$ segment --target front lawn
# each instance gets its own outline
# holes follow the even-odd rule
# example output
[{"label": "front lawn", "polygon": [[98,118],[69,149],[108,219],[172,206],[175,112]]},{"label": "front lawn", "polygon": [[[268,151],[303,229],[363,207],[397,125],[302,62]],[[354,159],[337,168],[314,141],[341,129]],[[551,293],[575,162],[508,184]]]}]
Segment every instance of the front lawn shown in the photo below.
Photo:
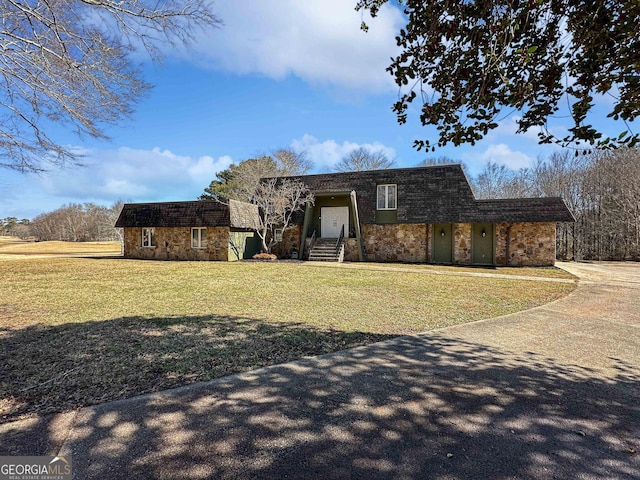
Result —
[{"label": "front lawn", "polygon": [[164,262],[115,259],[65,258],[32,259],[0,262],[0,343],[0,413],[6,421],[28,413],[48,413],[201,381],[312,355],[317,355],[398,336],[515,312],[557,299],[569,293],[575,284],[513,279],[442,275],[415,271],[332,268],[303,263],[268,263]]}]

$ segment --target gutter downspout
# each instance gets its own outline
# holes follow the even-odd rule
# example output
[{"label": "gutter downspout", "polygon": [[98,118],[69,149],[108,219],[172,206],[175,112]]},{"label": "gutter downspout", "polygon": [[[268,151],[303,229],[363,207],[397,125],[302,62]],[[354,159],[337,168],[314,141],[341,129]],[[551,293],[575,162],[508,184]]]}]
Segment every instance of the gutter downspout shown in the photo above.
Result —
[{"label": "gutter downspout", "polygon": [[360,223],[355,190],[352,190],[350,195],[355,223],[356,243],[357,241],[358,253],[359,261],[365,261],[365,257],[362,242]]}]

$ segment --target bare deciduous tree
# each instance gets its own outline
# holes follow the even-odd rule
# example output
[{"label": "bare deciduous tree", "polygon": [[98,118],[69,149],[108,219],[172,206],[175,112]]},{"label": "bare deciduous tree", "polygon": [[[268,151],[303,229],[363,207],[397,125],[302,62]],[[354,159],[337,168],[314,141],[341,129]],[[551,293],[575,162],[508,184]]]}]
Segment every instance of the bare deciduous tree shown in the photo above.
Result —
[{"label": "bare deciduous tree", "polygon": [[283,148],[273,151],[272,156],[277,164],[277,176],[285,176],[306,175],[313,167],[313,163],[308,158],[306,151],[295,151],[291,149],[281,149]]},{"label": "bare deciduous tree", "polygon": [[289,227],[292,217],[295,213],[304,209],[306,205],[314,203],[314,198],[307,186],[297,180],[272,178],[259,182],[252,202],[258,206],[260,211],[260,220],[258,234],[262,243],[263,252],[270,253],[272,247],[277,243],[274,233],[274,228],[280,228],[284,231]]},{"label": "bare deciduous tree", "polygon": [[277,149],[270,155],[264,155],[241,161],[238,165],[233,164],[229,168],[218,173],[216,177],[205,190],[199,199],[209,199],[228,198],[251,203],[262,178],[303,175],[312,168],[312,162],[307,158],[306,151],[299,152],[288,149]]},{"label": "bare deciduous tree", "polygon": [[123,202],[118,201],[111,208],[91,203],[66,205],[51,212],[41,214],[36,217],[28,224],[31,234],[42,241],[54,240],[71,241],[105,241],[122,240],[122,231],[114,227],[115,222],[123,206]]},{"label": "bare deciduous tree", "polygon": [[106,138],[104,126],[125,118],[149,88],[131,54],[137,49],[145,49],[154,60],[161,59],[160,42],[188,44],[195,29],[218,26],[220,22],[206,0],[38,0],[3,0],[0,7],[0,166],[24,172],[35,171],[79,161],[80,154],[56,140],[49,128],[53,122],[68,125],[79,136],[87,135],[96,138]]},{"label": "bare deciduous tree", "polygon": [[395,163],[395,161],[391,159],[381,150],[375,151],[371,151],[363,147],[361,147],[344,156],[335,166],[334,169],[339,172],[377,170],[391,168]]},{"label": "bare deciduous tree", "polygon": [[504,165],[489,161],[480,173],[472,181],[472,187],[476,198],[485,199],[514,198],[536,196],[534,193],[533,182],[530,169],[524,168],[517,170],[513,170]]},{"label": "bare deciduous tree", "polygon": [[445,156],[440,156],[436,157],[430,157],[426,158],[417,165],[420,166],[427,166],[446,165],[459,164],[463,165],[462,162],[455,160]]},{"label": "bare deciduous tree", "polygon": [[262,178],[274,177],[277,176],[277,164],[270,156],[264,156],[248,160],[241,162],[238,166],[233,165],[229,168],[233,171],[231,181],[226,184],[227,191],[225,197],[233,199],[252,203],[255,197]]}]

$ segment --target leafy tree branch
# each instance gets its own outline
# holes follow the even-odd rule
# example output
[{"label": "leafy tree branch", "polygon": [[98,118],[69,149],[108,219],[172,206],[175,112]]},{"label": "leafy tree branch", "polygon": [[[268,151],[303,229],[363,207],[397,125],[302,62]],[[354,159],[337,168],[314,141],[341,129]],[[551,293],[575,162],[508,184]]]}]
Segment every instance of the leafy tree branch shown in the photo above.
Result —
[{"label": "leafy tree branch", "polygon": [[[555,143],[565,146],[586,145],[601,148],[638,145],[640,135],[632,131],[631,124],[640,112],[640,28],[640,2],[634,0],[401,0],[408,22],[395,39],[402,50],[387,69],[401,89],[398,101],[392,106],[399,123],[406,123],[412,102],[421,102],[420,123],[437,127],[438,140],[420,139],[413,144],[418,150],[453,144],[475,143],[497,127],[500,119],[514,111],[519,111],[518,134],[532,129],[538,133],[540,143]],[[622,132],[616,136],[607,136],[591,124],[595,99],[597,95],[611,97],[614,101],[608,117],[622,122]],[[566,134],[559,137],[552,132],[549,123],[567,102],[571,123]],[[374,18],[387,0],[359,0],[355,9],[370,12]]]}]

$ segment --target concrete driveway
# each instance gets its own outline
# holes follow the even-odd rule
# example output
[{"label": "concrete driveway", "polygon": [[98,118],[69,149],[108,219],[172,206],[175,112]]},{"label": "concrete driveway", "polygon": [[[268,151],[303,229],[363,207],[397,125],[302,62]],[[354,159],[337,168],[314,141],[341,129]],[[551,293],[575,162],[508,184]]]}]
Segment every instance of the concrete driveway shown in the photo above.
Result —
[{"label": "concrete driveway", "polygon": [[370,479],[559,479],[640,479],[640,418],[640,264],[562,264],[582,279],[579,288],[565,299],[526,312],[381,343],[273,367],[197,385],[79,410],[59,453],[72,456],[77,479],[186,479],[205,478],[262,479]]}]

